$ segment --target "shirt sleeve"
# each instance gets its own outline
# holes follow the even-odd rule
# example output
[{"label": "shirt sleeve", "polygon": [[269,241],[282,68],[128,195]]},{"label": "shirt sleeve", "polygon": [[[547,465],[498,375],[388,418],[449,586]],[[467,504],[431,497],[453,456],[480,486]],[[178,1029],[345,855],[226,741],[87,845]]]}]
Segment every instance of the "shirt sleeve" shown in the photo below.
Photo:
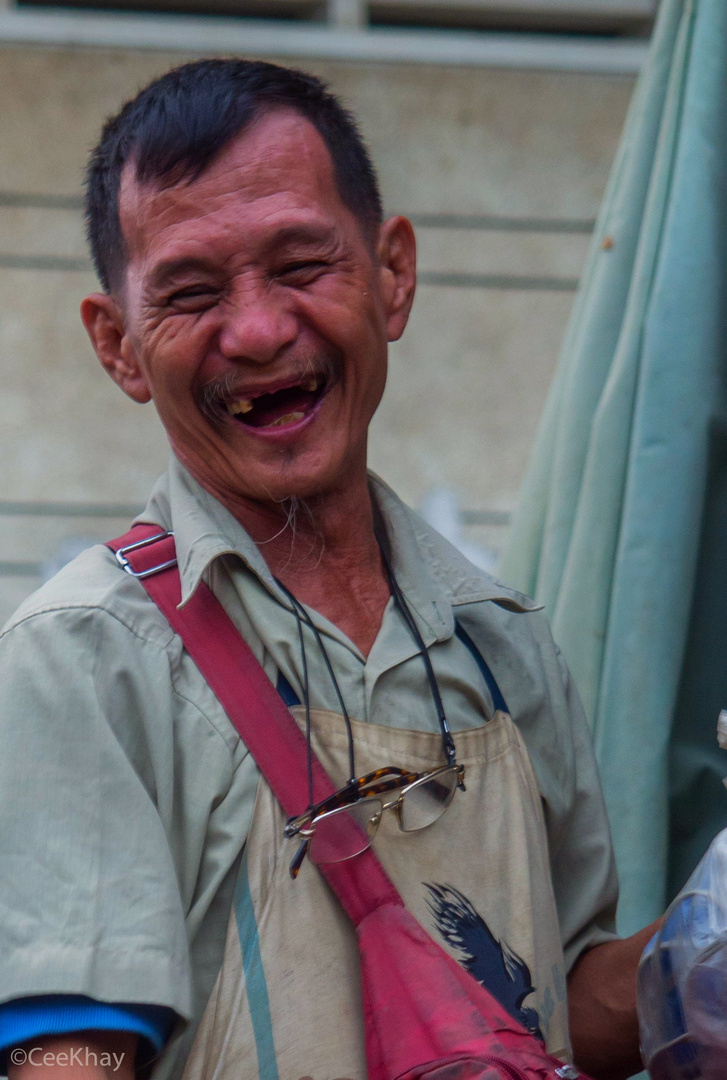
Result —
[{"label": "shirt sleeve", "polygon": [[563,690],[564,712],[560,722],[567,721],[567,727],[561,738],[568,737],[569,776],[563,786],[564,800],[560,803],[551,798],[551,820],[549,824],[550,856],[554,891],[558,913],[567,972],[571,969],[582,952],[594,946],[616,938],[616,911],[618,895],[618,881],[609,823],[592,744],[592,739],[581,701],[562,655],[556,650]]},{"label": "shirt sleeve", "polygon": [[46,995],[38,997],[25,998],[0,1004],[0,1071],[8,1067],[4,1057],[10,1049],[28,1041],[54,1035],[62,1035],[83,1031],[119,1031],[137,1034],[147,1045],[142,1058],[147,1060],[161,1051],[174,1024],[174,1015],[170,1010],[148,1005],[121,1004],[112,1005],[77,995]]},{"label": "shirt sleeve", "polygon": [[120,620],[101,609],[38,610],[12,625],[0,638],[0,936],[0,1001],[47,994],[80,995],[102,1002],[146,1004],[169,1009],[185,1020],[191,1015],[189,953],[183,908],[173,859],[156,803],[154,755],[162,755],[165,739],[160,735],[151,754],[146,727],[151,721],[170,730],[168,756],[173,759],[169,694],[169,661],[163,648],[138,640]]}]

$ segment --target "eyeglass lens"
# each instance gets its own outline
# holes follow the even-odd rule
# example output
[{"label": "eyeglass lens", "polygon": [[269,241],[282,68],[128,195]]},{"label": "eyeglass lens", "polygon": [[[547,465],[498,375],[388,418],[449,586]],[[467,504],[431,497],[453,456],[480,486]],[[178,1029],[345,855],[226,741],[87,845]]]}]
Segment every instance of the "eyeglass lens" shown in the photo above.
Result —
[{"label": "eyeglass lens", "polygon": [[[309,856],[314,863],[323,864],[340,862],[352,858],[368,848],[378,828],[383,810],[383,802],[377,798],[369,798],[333,811],[316,820],[310,841]],[[401,830],[407,832],[422,830],[434,823],[450,805],[457,787],[459,776],[457,768],[450,768],[433,777],[424,778],[410,786],[402,797],[399,806]]]},{"label": "eyeglass lens", "polygon": [[406,792],[400,803],[400,821],[402,832],[416,831],[427,827],[439,818],[451,803],[458,783],[458,772],[455,767],[444,771],[433,777],[423,779],[413,784]]},{"label": "eyeglass lens", "polygon": [[323,864],[345,861],[366,850],[377,830],[383,809],[381,800],[372,798],[331,812],[315,821],[314,831],[310,841],[309,856],[314,863]]}]

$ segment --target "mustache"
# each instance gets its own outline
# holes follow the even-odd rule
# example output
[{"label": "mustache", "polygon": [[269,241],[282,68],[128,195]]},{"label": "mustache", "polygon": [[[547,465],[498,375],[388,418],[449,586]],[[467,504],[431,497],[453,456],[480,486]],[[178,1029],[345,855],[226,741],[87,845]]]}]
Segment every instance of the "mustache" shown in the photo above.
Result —
[{"label": "mustache", "polygon": [[[242,395],[240,385],[241,381],[240,372],[232,370],[210,380],[202,386],[196,396],[199,409],[210,420],[222,420],[228,416],[228,405]],[[338,378],[342,366],[343,356],[339,350],[299,358],[293,364],[289,375],[292,385],[314,377],[327,391]]]}]

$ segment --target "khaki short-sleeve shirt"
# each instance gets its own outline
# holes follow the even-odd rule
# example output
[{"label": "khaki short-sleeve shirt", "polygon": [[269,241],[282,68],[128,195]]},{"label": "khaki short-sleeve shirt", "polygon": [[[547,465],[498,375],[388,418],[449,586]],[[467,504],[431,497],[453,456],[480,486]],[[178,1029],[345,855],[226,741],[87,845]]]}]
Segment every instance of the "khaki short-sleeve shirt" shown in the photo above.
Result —
[{"label": "khaki short-sleeve shirt", "polygon": [[[257,790],[258,770],[207,684],[138,581],[121,571],[110,551],[101,545],[83,553],[20,607],[0,638],[0,1001],[38,994],[83,994],[103,1001],[145,1003],[170,1007],[189,1027],[166,1055],[157,1075],[176,1075],[219,969],[234,882]],[[370,486],[385,523],[395,573],[426,642],[453,736],[492,715],[493,701],[479,665],[454,631],[456,616],[488,663],[528,749],[543,802],[557,912],[568,967],[583,949],[613,937],[617,885],[610,836],[586,723],[564,662],[553,644],[545,617],[530,601],[483,574],[412,512],[376,477]],[[259,549],[230,514],[173,459],[140,518],[175,532],[184,603],[202,578],[209,583],[274,683],[281,673],[301,700],[304,694],[298,628],[289,600],[275,582]],[[350,716],[367,723],[437,732],[439,727],[422,658],[396,607],[390,602],[368,659],[329,621],[312,611]],[[305,630],[311,701],[315,708],[338,709],[337,693],[311,631]]]}]

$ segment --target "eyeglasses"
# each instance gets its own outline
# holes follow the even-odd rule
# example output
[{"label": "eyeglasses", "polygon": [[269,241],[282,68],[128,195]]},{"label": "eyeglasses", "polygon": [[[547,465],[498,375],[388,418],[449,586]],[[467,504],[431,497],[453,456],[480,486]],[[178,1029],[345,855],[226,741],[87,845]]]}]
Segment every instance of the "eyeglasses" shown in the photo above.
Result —
[{"label": "eyeglasses", "polygon": [[[385,810],[395,810],[399,827],[404,832],[418,831],[434,823],[448,808],[458,787],[464,791],[464,765],[453,763],[429,772],[415,773],[393,767],[380,769],[350,781],[331,796],[287,822],[284,831],[286,837],[301,836],[302,842],[290,865],[290,874],[293,879],[297,877],[306,854],[315,864],[322,865],[345,861],[365,851],[371,844]],[[381,797],[389,793],[393,796],[388,799]]]}]

